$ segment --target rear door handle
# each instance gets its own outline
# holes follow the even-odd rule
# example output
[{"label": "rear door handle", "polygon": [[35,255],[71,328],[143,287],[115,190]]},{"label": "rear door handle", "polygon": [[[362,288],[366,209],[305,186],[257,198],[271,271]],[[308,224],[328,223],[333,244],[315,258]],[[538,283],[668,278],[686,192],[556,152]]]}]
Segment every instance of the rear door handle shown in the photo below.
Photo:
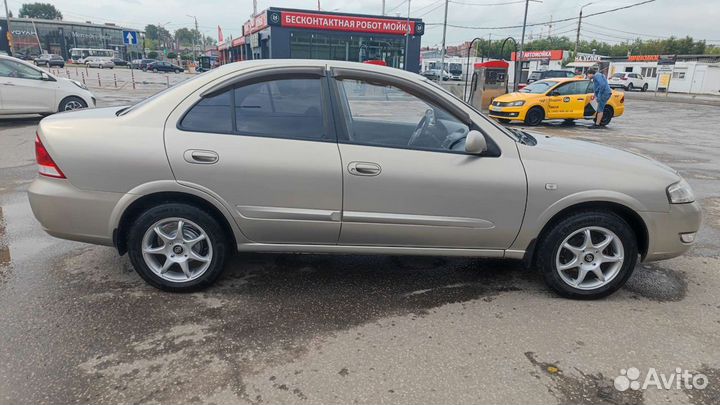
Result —
[{"label": "rear door handle", "polygon": [[208,150],[196,150],[193,149],[184,151],[184,158],[188,163],[199,164],[214,164],[219,160],[219,156],[216,152]]},{"label": "rear door handle", "polygon": [[381,168],[378,164],[370,162],[363,162],[355,161],[348,164],[348,169],[349,173],[354,175],[361,176],[378,176],[381,172]]}]

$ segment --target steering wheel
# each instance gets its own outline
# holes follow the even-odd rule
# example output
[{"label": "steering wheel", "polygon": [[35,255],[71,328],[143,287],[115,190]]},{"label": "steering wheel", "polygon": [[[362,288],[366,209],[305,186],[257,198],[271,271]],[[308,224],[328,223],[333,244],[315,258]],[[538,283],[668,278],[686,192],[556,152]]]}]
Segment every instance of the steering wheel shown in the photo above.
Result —
[{"label": "steering wheel", "polygon": [[429,126],[434,126],[436,122],[434,110],[432,109],[427,109],[415,129],[407,144],[409,146],[413,146]]}]

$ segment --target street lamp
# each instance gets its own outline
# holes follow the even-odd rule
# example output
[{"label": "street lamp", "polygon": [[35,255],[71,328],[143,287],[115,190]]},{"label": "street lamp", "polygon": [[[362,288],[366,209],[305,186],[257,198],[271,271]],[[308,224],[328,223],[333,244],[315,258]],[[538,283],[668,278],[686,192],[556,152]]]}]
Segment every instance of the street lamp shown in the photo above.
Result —
[{"label": "street lamp", "polygon": [[583,11],[584,8],[593,4],[593,2],[589,2],[581,6],[580,9],[578,23],[576,38],[573,57],[577,57],[579,40],[580,38],[580,34],[581,26]]},{"label": "street lamp", "polygon": [[[197,49],[195,37],[195,33],[194,32],[192,36],[193,44],[193,60],[194,64],[196,62],[197,54]],[[199,34],[199,30],[198,26],[197,17],[192,15],[185,15],[190,18],[194,19],[195,29],[196,33]]]}]

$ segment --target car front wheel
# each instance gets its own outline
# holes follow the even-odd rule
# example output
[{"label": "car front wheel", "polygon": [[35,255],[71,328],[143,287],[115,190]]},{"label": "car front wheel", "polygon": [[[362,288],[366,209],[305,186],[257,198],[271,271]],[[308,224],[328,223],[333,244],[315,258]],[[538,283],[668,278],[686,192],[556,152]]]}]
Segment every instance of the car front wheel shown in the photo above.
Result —
[{"label": "car front wheel", "polygon": [[162,290],[176,292],[187,292],[202,289],[213,283],[221,273],[224,266],[227,248],[227,236],[216,220],[207,212],[193,206],[179,203],[169,203],[154,207],[146,211],[136,219],[128,234],[128,251],[132,264],[140,276],[151,285]]},{"label": "car front wheel", "polygon": [[69,111],[87,108],[87,103],[83,99],[74,96],[70,96],[62,100],[58,107],[58,111],[62,112],[63,111]]},{"label": "car front wheel", "polygon": [[634,90],[634,86],[633,83],[629,83],[627,87],[627,91],[632,91]]},{"label": "car front wheel", "polygon": [[648,89],[648,85],[649,84],[645,83],[642,88],[641,90],[642,92],[646,92]]},{"label": "car front wheel", "polygon": [[527,113],[524,121],[526,125],[532,126],[536,126],[540,124],[543,120],[545,118],[543,109],[539,107],[532,107]]},{"label": "car front wheel", "polygon": [[611,294],[623,286],[633,272],[638,256],[636,235],[630,226],[624,219],[613,213],[600,211],[585,211],[573,214],[553,225],[539,240],[535,257],[536,267],[541,271],[548,286],[563,297],[577,299],[598,299]]}]

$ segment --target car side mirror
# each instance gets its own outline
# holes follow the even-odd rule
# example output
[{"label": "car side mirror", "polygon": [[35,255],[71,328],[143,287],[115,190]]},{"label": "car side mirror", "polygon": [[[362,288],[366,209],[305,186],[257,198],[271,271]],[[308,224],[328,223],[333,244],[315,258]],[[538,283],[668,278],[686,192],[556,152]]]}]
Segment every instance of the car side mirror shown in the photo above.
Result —
[{"label": "car side mirror", "polygon": [[485,136],[480,132],[476,130],[471,130],[467,135],[465,145],[465,151],[468,153],[478,155],[482,154],[487,151],[487,142]]}]

